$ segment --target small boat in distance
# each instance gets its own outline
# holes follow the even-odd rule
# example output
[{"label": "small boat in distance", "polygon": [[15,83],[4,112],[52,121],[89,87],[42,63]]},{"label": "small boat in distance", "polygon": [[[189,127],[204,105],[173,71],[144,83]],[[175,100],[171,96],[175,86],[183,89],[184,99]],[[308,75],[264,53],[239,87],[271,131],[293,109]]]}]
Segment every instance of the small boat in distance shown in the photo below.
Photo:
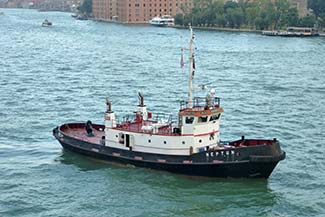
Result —
[{"label": "small boat in distance", "polygon": [[289,37],[312,37],[319,36],[319,35],[318,31],[313,28],[307,27],[288,27],[285,31],[283,30],[265,31],[262,32],[262,35],[268,36],[272,36]]},{"label": "small boat in distance", "polygon": [[88,16],[84,15],[79,15],[75,18],[78,20],[88,20]]},{"label": "small boat in distance", "polygon": [[[221,141],[220,136],[220,124],[221,116],[224,111],[220,104],[220,98],[215,97],[215,89],[210,89],[205,97],[193,97],[193,91],[199,88],[206,89],[206,85],[197,86],[193,85],[195,66],[195,56],[194,35],[190,26],[189,54],[188,99],[181,101],[177,115],[173,116],[169,114],[153,113],[147,110],[143,95],[139,93],[139,102],[133,114],[118,121],[112,108],[112,104],[109,98],[106,99],[106,111],[104,115],[104,124],[94,124],[90,121],[83,123],[66,123],[53,129],[53,135],[65,149],[96,158],[118,163],[159,170],[191,176],[220,177],[268,178],[278,163],[285,158],[285,153],[281,148],[278,139],[246,139],[243,135],[240,139],[233,141]],[[184,66],[182,54],[180,65]]]},{"label": "small boat in distance", "polygon": [[77,20],[88,20],[89,18],[90,17],[86,14],[82,13],[73,13],[75,14],[71,14],[71,17],[76,19]]},{"label": "small boat in distance", "polygon": [[42,27],[48,27],[52,26],[52,22],[51,22],[46,19],[45,19],[42,24]]},{"label": "small boat in distance", "polygon": [[165,15],[161,17],[155,17],[149,21],[150,24],[154,26],[164,27],[165,26],[174,26],[174,18],[172,16],[168,15]]}]

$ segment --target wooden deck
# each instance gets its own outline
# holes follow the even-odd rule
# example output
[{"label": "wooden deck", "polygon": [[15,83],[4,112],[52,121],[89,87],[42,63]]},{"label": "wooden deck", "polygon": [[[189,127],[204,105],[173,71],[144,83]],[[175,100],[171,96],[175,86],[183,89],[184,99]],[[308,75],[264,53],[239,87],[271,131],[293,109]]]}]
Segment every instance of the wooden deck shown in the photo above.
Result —
[{"label": "wooden deck", "polygon": [[84,141],[97,144],[100,144],[101,142],[102,137],[105,135],[104,130],[104,126],[100,127],[100,125],[94,125],[93,130],[93,136],[88,136],[86,131],[85,129],[85,125],[83,124],[72,124],[74,125],[68,124],[70,125],[65,125],[61,127],[61,131],[68,136]]}]

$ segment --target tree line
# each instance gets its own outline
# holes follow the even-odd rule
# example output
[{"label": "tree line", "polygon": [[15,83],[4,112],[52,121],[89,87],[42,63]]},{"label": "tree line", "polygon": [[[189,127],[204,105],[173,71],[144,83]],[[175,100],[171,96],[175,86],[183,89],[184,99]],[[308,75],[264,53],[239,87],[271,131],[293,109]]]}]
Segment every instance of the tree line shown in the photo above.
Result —
[{"label": "tree line", "polygon": [[325,27],[325,0],[309,0],[308,5],[315,13],[310,12],[307,16],[300,18],[296,7],[292,7],[287,0],[263,0],[253,1],[241,0],[237,1],[211,0],[195,0],[193,8],[189,9],[184,6],[181,8],[186,14],[177,14],[175,17],[175,23],[179,25],[187,25],[190,23],[194,26],[219,27],[226,28],[240,28],[262,30],[273,30],[282,29],[291,26],[313,27],[317,22],[321,26]]},{"label": "tree line", "polygon": [[323,0],[308,0],[308,8],[310,8],[315,16],[316,18],[317,23],[320,27],[325,28],[325,1]]},{"label": "tree line", "polygon": [[92,0],[84,0],[82,4],[78,7],[78,11],[84,14],[91,15],[92,11]]}]

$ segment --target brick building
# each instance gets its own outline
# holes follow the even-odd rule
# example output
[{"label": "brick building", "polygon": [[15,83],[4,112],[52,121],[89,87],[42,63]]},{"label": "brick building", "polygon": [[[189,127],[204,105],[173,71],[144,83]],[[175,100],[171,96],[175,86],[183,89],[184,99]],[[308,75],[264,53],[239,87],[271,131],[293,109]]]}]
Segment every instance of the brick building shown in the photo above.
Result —
[{"label": "brick building", "polygon": [[3,7],[14,8],[30,8],[28,7],[33,6],[34,3],[38,1],[34,0],[6,0],[7,1],[2,0],[2,1],[0,0],[2,2],[1,6]]},{"label": "brick building", "polygon": [[178,13],[182,13],[186,8],[192,8],[192,0],[93,0],[93,14],[95,19],[99,20],[112,21],[116,21],[124,23],[148,23],[148,21],[154,17],[158,16],[169,15],[174,16]]},{"label": "brick building", "polygon": [[83,0],[0,0],[0,7],[17,8],[32,8],[41,10],[46,11],[53,11],[51,10],[58,11],[70,11],[77,8],[78,6],[82,4]]}]

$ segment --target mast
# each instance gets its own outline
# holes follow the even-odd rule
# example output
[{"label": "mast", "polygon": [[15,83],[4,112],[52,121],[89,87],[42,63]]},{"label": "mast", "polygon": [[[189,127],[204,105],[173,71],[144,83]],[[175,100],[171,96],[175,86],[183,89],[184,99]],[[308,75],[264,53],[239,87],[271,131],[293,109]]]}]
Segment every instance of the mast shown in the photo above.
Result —
[{"label": "mast", "polygon": [[188,108],[193,108],[193,69],[194,71],[193,64],[194,59],[193,48],[193,43],[194,39],[192,27],[190,26],[189,25],[190,31],[190,36],[189,53],[189,65],[190,67],[189,72],[189,76],[188,87],[189,85],[188,94]]}]

